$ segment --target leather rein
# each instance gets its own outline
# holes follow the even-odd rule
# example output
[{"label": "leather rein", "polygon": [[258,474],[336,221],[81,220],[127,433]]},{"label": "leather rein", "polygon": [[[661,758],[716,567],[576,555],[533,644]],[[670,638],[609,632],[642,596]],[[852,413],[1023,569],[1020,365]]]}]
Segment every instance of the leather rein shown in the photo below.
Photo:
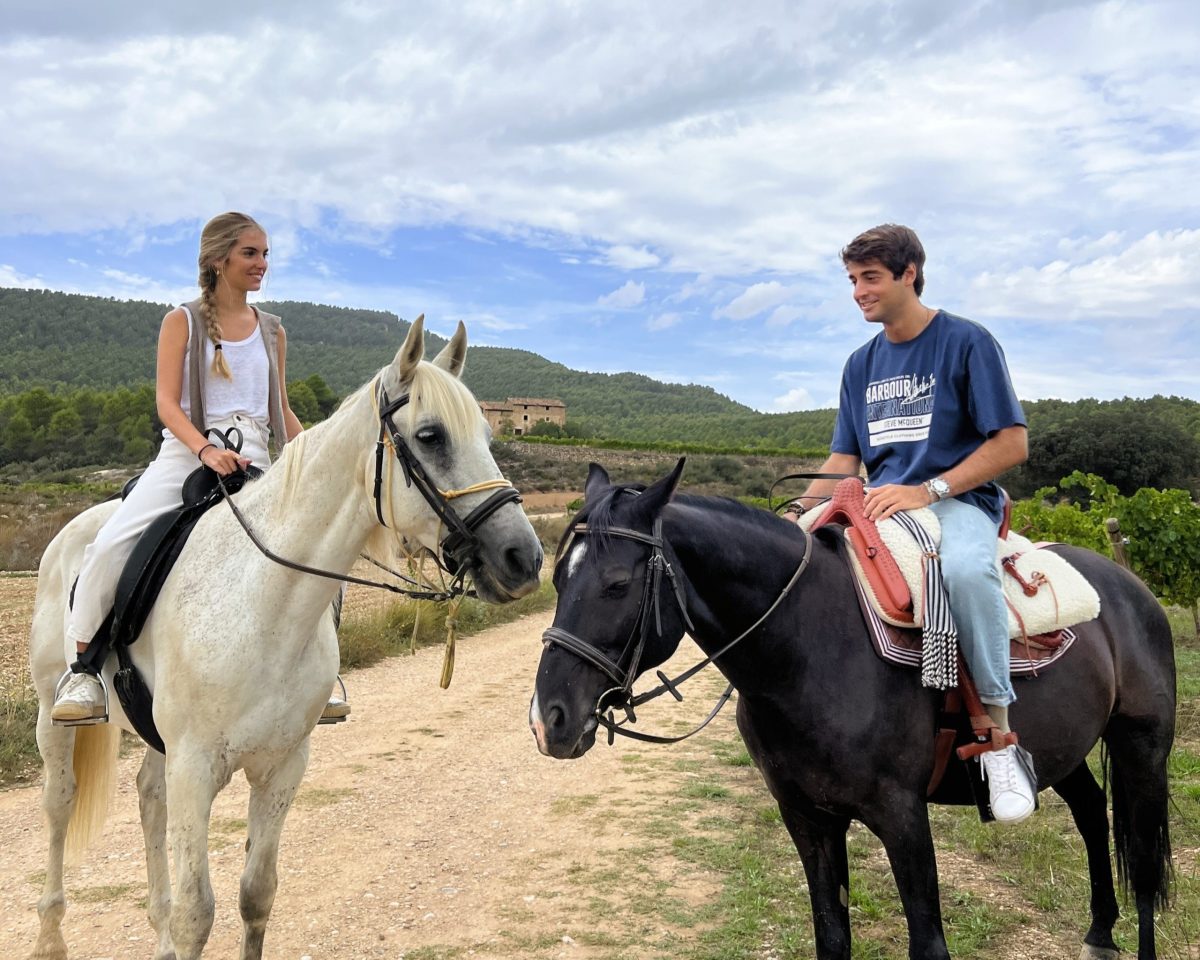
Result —
[{"label": "leather rein", "polygon": [[[729,683],[704,721],[684,735],[660,736],[629,729],[628,725],[637,722],[635,708],[668,692],[678,701],[684,700],[677,687],[728,652],[767,620],[793,588],[810,562],[813,540],[806,534],[803,558],[791,578],[765,612],[746,629],[718,651],[671,679],[661,670],[655,671],[661,685],[636,696],[632,690],[653,623],[655,636],[662,637],[660,588],[664,574],[670,582],[672,595],[689,632],[695,630],[687,610],[684,589],[663,548],[669,547],[662,533],[662,518],[656,517],[650,535],[626,527],[607,527],[600,531],[591,530],[585,522],[572,526],[571,534],[608,536],[635,541],[649,546],[650,554],[637,616],[621,655],[615,662],[589,642],[557,626],[551,626],[543,634],[544,647],[556,645],[574,654],[605,674],[616,684],[598,698],[593,714],[598,724],[606,728],[610,746],[617,735],[645,742],[666,744],[680,742],[696,734],[712,721],[731,697],[734,687]],[[614,720],[614,707],[621,707],[627,716],[624,722]],[[623,670],[620,664],[628,654],[630,663]],[[566,558],[569,548],[560,552],[560,562]]]},{"label": "leather rein", "polygon": [[[438,591],[414,589],[324,570],[289,560],[271,551],[257,536],[236,504],[222,477],[217,478],[223,497],[252,542],[268,559],[290,569],[319,577],[386,590],[419,600],[445,601],[460,596],[473,596],[463,582],[471,560],[477,558],[480,542],[475,532],[492,514],[508,503],[521,503],[519,491],[503,478],[481,482],[459,490],[442,491],[437,487],[394,424],[393,415],[411,401],[408,393],[390,402],[380,381],[375,398],[380,424],[376,448],[373,493],[377,519],[382,526],[392,529],[384,518],[385,473],[393,461],[385,456],[385,449],[390,446],[403,471],[407,488],[415,486],[449,532],[440,542],[441,556],[434,554],[434,560],[452,579],[447,589]],[[490,489],[496,491],[462,518],[450,507],[449,500]],[[418,582],[367,557],[374,564],[416,587]],[[217,434],[229,445],[230,436]],[[241,450],[241,439],[240,434],[235,449]]]}]

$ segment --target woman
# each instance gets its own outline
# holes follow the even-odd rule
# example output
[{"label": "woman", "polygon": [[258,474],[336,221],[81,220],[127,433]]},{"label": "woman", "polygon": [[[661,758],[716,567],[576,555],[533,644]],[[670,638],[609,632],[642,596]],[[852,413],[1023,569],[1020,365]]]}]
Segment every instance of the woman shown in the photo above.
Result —
[{"label": "woman", "polygon": [[[166,314],[158,338],[156,403],[164,440],[157,456],[85,552],[67,622],[67,635],[82,656],[113,605],[118,578],[140,535],[157,516],[182,504],[183,480],[202,463],[223,477],[251,464],[264,469],[269,465],[268,436],[273,433],[278,448],[304,429],[288,405],[285,374],[286,336],[279,318],[247,304],[247,293],[259,290],[268,266],[266,232],[248,215],[229,211],[211,219],[202,230],[198,260],[201,297]],[[98,722],[107,715],[104,690],[95,667],[81,657],[72,665],[69,678],[62,684],[50,715],[54,722],[70,724]],[[237,427],[244,439],[240,453],[212,441],[206,430]],[[350,710],[345,700],[333,699],[327,707],[322,719],[343,718]]]}]

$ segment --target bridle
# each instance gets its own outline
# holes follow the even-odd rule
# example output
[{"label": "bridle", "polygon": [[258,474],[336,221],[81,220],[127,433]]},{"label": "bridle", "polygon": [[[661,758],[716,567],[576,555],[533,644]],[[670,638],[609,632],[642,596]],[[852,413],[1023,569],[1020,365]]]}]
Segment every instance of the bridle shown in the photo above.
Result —
[{"label": "bridle", "polygon": [[[492,514],[507,504],[522,502],[518,490],[503,478],[483,481],[462,489],[443,491],[437,487],[394,424],[393,415],[410,402],[410,394],[405,394],[390,403],[381,378],[376,395],[380,426],[376,448],[373,493],[377,519],[385,528],[390,526],[384,519],[383,492],[385,488],[385,466],[390,467],[392,460],[386,457],[385,450],[390,445],[403,471],[407,488],[415,486],[449,532],[441,542],[441,557],[436,559],[454,577],[470,561],[478,557],[480,542],[475,532]],[[490,489],[496,491],[461,519],[449,505],[449,500]]]},{"label": "bridle", "polygon": [[[384,490],[390,492],[390,485],[384,485],[393,460],[385,456],[385,448],[391,448],[404,473],[406,486],[415,486],[449,532],[440,542],[440,555],[433,554],[435,563],[453,578],[444,590],[413,589],[320,569],[289,560],[271,551],[254,532],[219,475],[217,481],[225,500],[254,545],[271,560],[290,569],[324,578],[386,590],[420,600],[442,601],[473,594],[463,583],[472,560],[477,560],[481,543],[475,531],[494,513],[506,504],[522,502],[519,491],[503,478],[484,481],[459,490],[442,491],[437,487],[394,424],[393,415],[411,401],[408,393],[390,402],[380,378],[374,400],[380,423],[376,447],[373,495],[378,522],[386,528],[395,529],[384,520]],[[496,491],[462,518],[449,506],[449,500],[490,489]],[[377,566],[415,586],[418,582],[367,557]],[[386,513],[391,516],[390,501]]]},{"label": "bridle", "polygon": [[[663,536],[661,516],[655,518],[651,535],[630,528],[611,526],[595,531],[583,522],[570,527],[570,538],[559,552],[559,563],[566,559],[575,535],[597,535],[632,540],[646,545],[651,549],[637,615],[620,656],[615,662],[589,642],[555,625],[543,632],[543,647],[559,646],[601,671],[616,684],[601,694],[593,711],[597,723],[607,729],[610,746],[617,735],[652,743],[676,743],[693,736],[712,721],[732,695],[733,685],[729,684],[705,720],[692,730],[679,736],[665,737],[628,729],[627,724],[636,723],[635,708],[668,692],[679,702],[683,699],[679,686],[730,650],[765,622],[795,586],[811,559],[812,538],[806,535],[803,556],[794,574],[765,612],[744,631],[714,654],[708,656],[672,680],[661,670],[655,671],[661,685],[645,693],[634,695],[632,687],[639,673],[639,665],[649,639],[652,622],[656,637],[662,638],[660,588],[664,574],[670,582],[674,599],[688,632],[694,633],[695,628],[686,608],[686,595],[680,580],[666,554],[670,547]],[[617,706],[625,711],[626,720],[619,723],[613,717]],[[628,655],[628,666],[622,668],[621,663]]]}]

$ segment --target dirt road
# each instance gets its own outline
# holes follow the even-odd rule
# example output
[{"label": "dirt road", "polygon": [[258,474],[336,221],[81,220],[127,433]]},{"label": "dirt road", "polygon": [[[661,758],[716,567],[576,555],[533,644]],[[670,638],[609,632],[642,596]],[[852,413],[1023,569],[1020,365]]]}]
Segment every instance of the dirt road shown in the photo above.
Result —
[{"label": "dirt road", "polygon": [[[581,930],[576,879],[627,861],[646,840],[621,824],[678,787],[682,774],[671,766],[705,747],[675,748],[664,779],[630,775],[627,766],[640,752],[600,747],[581,760],[564,764],[538,755],[525,718],[547,612],[460,641],[455,680],[448,691],[438,689],[441,650],[431,648],[350,675],[354,714],[348,723],[315,731],[310,768],[284,831],[279,888],[268,936],[266,956],[276,958],[600,957],[613,955],[612,942],[629,936],[616,912],[610,939],[590,912]],[[145,871],[134,778],[141,752],[123,758],[121,782],[105,834],[82,866],[69,873],[66,932],[73,958],[149,958],[154,940],[144,912]],[[33,943],[44,852],[36,786],[0,792],[0,957],[26,957]],[[210,847],[217,913],[206,957],[236,957],[240,933],[237,903],[247,790],[240,773],[216,801]],[[665,863],[673,895],[689,899],[712,895],[714,881]],[[731,712],[722,718],[724,736],[733,736]]]}]

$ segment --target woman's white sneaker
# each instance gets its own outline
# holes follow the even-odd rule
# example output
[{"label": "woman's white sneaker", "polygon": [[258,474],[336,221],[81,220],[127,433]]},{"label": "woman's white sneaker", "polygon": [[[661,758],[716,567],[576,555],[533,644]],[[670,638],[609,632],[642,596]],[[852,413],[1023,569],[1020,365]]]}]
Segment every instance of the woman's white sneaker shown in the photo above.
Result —
[{"label": "woman's white sneaker", "polygon": [[50,716],[54,723],[67,724],[103,720],[107,718],[107,705],[105,691],[100,679],[91,673],[72,673],[60,689],[51,710]]}]

